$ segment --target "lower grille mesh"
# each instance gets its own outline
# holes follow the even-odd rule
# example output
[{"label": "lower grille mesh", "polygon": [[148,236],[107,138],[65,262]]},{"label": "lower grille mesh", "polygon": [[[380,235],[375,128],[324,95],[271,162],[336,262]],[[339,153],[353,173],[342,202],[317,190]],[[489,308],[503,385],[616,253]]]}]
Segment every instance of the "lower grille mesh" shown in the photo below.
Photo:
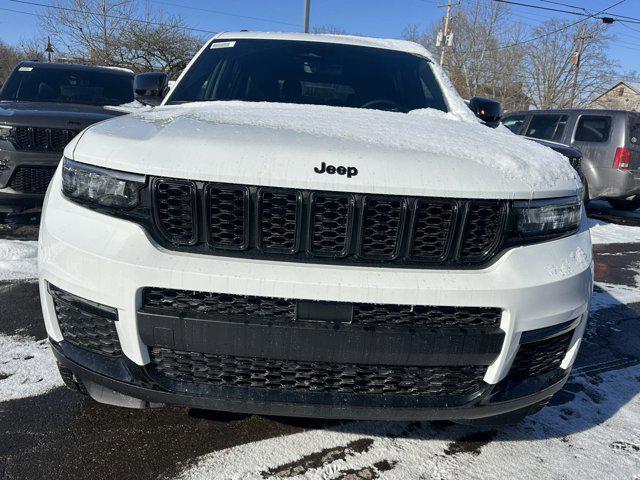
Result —
[{"label": "lower grille mesh", "polygon": [[[208,317],[223,316],[240,320],[254,320],[259,319],[270,320],[295,321],[297,301],[293,299],[251,296],[156,288],[144,288],[142,299],[142,307],[157,313],[173,316],[187,316]],[[390,326],[467,329],[472,328],[495,329],[500,325],[502,310],[498,308],[477,307],[429,306],[353,303],[353,311],[352,324],[366,326]]]},{"label": "lower grille mesh", "polygon": [[151,350],[151,363],[161,375],[175,381],[221,387],[241,387],[284,390],[288,391],[356,394],[393,394],[435,396],[466,396],[481,391],[485,367],[477,366],[421,367],[393,367],[370,365],[340,364],[321,362],[302,362],[287,360],[270,360],[244,357],[224,356],[181,351],[153,346]]},{"label": "lower grille mesh", "polygon": [[9,187],[18,192],[33,194],[45,194],[49,184],[55,172],[56,167],[31,166],[19,166],[13,174],[9,182]]},{"label": "lower grille mesh", "polygon": [[569,332],[547,339],[521,345],[509,373],[509,379],[516,380],[520,380],[528,378],[532,376],[548,373],[558,369],[567,351],[574,332],[569,330]]},{"label": "lower grille mesh", "polygon": [[117,310],[92,302],[87,301],[49,284],[49,291],[52,296],[57,318],[64,340],[77,347],[104,355],[113,356],[122,354],[118,336],[114,322],[118,319]]}]

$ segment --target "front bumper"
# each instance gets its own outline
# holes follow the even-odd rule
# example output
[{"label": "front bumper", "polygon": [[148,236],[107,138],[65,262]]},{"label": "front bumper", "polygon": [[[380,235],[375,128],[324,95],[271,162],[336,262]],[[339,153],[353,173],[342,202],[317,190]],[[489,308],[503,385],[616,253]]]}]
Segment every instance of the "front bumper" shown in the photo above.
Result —
[{"label": "front bumper", "polygon": [[640,171],[628,170],[619,170],[608,167],[606,168],[594,168],[584,169],[584,173],[588,183],[590,198],[625,198],[640,194]]},{"label": "front bumper", "polygon": [[[46,326],[59,362],[87,381],[150,403],[172,403],[224,410],[334,418],[460,419],[502,414],[544,401],[561,387],[576,356],[585,323],[592,286],[591,246],[586,220],[576,235],[551,242],[508,250],[487,269],[446,271],[296,264],[169,252],[156,245],[139,225],[86,210],[62,197],[57,175],[47,200],[41,226],[39,259],[41,295]],[[482,388],[472,396],[451,402],[422,398],[418,396],[325,395],[255,388],[211,387],[169,381],[159,378],[149,355],[155,339],[146,333],[149,319],[141,314],[143,288],[148,287],[331,302],[484,307],[499,307],[503,312],[499,326],[501,343],[493,356],[479,361],[483,366]],[[466,355],[465,347],[443,337],[438,340],[422,337],[410,328],[403,333],[411,354],[403,352],[402,339],[384,344],[384,331],[345,332],[326,348],[316,348],[322,342],[305,343],[305,336],[284,333],[280,340],[274,328],[264,326],[263,348],[259,346],[261,336],[246,326],[233,326],[236,330],[223,342],[221,332],[233,331],[225,324],[216,331],[208,324],[198,351],[217,344],[228,355],[260,357],[260,347],[266,359],[277,350],[294,360],[401,365],[403,357],[408,365],[432,365],[439,360],[419,354],[420,341],[426,350],[444,342]],[[118,358],[105,358],[79,349],[66,340],[57,318],[49,285],[117,310],[115,328],[122,353]],[[534,331],[556,336],[558,325],[571,325],[570,340],[555,371],[514,383],[508,376],[521,345]],[[196,328],[178,315],[170,320],[190,329]],[[357,350],[375,337],[378,347]],[[158,323],[159,337],[163,338],[166,325]]]}]

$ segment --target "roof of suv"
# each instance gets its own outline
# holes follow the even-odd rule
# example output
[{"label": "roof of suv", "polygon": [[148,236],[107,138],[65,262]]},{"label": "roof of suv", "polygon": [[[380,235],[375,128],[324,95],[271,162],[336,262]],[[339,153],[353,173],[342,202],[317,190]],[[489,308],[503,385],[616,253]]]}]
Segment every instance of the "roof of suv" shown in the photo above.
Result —
[{"label": "roof of suv", "polygon": [[120,67],[98,66],[93,66],[81,64],[57,62],[24,61],[21,61],[15,68],[24,67],[35,67],[41,69],[48,69],[82,71],[88,71],[106,73],[117,74],[131,76],[133,75],[133,71]]},{"label": "roof of suv", "polygon": [[225,32],[215,36],[210,40],[227,40],[250,39],[303,41],[351,45],[400,51],[424,56],[432,60],[432,56],[425,48],[420,45],[410,41],[393,39],[365,37],[348,35],[318,34],[266,32],[257,32],[242,31],[238,32]]},{"label": "roof of suv", "polygon": [[511,111],[504,114],[504,118],[505,117],[516,115],[546,114],[560,113],[567,114],[575,112],[582,114],[607,114],[611,115],[615,114],[634,113],[639,113],[635,112],[626,110],[602,109],[541,109],[539,110],[525,110]]}]

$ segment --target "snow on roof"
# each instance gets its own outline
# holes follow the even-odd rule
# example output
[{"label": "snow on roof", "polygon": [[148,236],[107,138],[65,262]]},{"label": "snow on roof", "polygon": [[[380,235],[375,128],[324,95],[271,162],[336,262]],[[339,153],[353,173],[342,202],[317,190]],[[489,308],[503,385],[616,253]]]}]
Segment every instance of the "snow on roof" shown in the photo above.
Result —
[{"label": "snow on roof", "polygon": [[369,37],[348,35],[295,33],[289,32],[225,32],[212,38],[218,40],[237,39],[261,39],[284,40],[303,41],[342,44],[400,51],[423,56],[434,62],[434,56],[421,45],[410,41],[394,39]]}]

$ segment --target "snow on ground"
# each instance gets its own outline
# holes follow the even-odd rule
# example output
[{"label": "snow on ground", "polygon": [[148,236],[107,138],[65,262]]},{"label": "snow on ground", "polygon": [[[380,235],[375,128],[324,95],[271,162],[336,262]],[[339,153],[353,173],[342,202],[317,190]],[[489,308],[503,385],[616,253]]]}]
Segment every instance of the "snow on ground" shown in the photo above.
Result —
[{"label": "snow on ground", "polygon": [[640,227],[610,223],[603,221],[589,218],[590,231],[593,244],[624,243],[636,243],[640,242]]},{"label": "snow on ground", "polygon": [[342,478],[420,479],[497,479],[512,478],[537,480],[543,478],[614,480],[640,478],[640,397],[639,391],[640,365],[600,375],[597,396],[588,377],[574,377],[573,382],[580,387],[573,400],[562,405],[550,406],[521,424],[497,429],[459,426],[438,427],[426,422],[418,423],[351,422],[334,427],[246,444],[206,455],[178,476],[179,480],[292,478],[326,480]]},{"label": "snow on ground", "polygon": [[0,239],[0,280],[12,280],[33,278],[37,277],[37,241],[28,241],[8,240]]},{"label": "snow on ground", "polygon": [[40,395],[63,384],[58,372],[54,358],[47,340],[37,340],[21,337],[0,335],[0,402]]}]

